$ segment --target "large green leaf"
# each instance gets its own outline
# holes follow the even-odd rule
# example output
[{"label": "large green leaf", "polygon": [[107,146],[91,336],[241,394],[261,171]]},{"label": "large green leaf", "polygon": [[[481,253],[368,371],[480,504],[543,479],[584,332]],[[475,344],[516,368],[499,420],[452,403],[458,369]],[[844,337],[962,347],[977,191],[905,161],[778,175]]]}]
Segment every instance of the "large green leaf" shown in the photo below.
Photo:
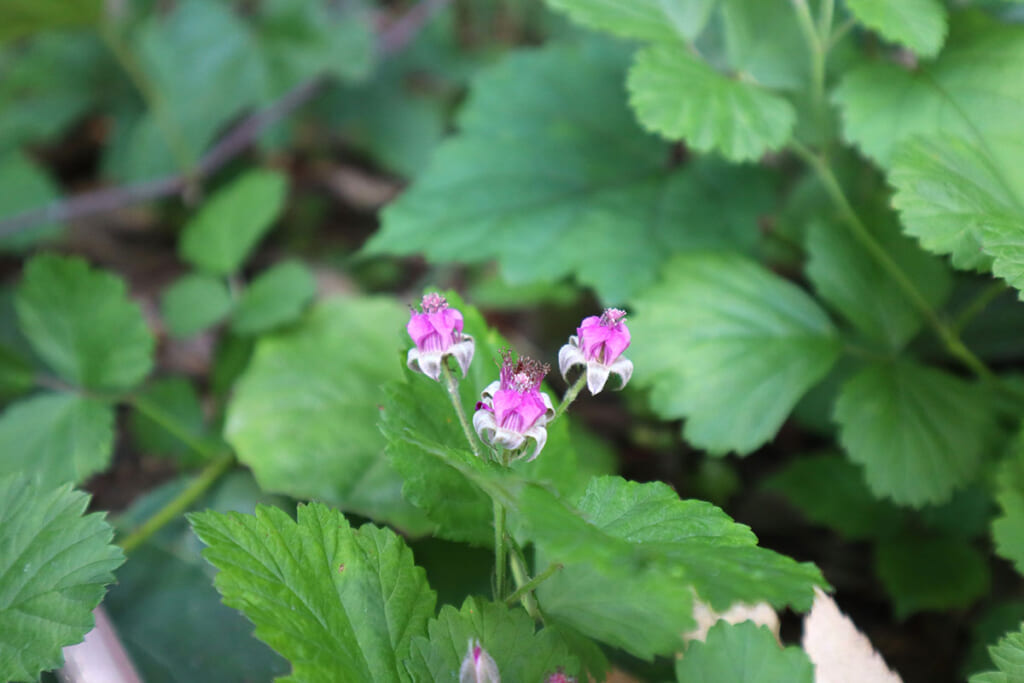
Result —
[{"label": "large green leaf", "polygon": [[915,135],[940,135],[944,137],[962,137],[992,149],[999,148],[999,139],[1019,134],[1019,116],[1024,97],[1024,83],[1016,66],[1024,57],[1024,29],[1018,26],[999,25],[973,16],[951,34],[948,47],[935,62],[910,70],[891,62],[872,63],[850,70],[834,93],[834,100],[841,109],[844,136],[884,166],[889,166],[896,144]]},{"label": "large green leaf", "polygon": [[177,337],[190,337],[217,323],[229,313],[233,306],[232,297],[224,280],[215,276],[202,273],[188,273],[174,282],[161,295],[161,314],[170,332]]},{"label": "large green leaf", "polygon": [[955,489],[969,483],[980,461],[993,425],[991,415],[979,390],[966,382],[942,371],[902,360],[895,362],[880,362],[869,365],[845,383],[835,406],[835,418],[840,427],[839,439],[852,460],[863,465],[868,485],[876,495],[890,498],[899,503],[917,506],[948,500]]},{"label": "large green leaf", "polygon": [[95,24],[101,18],[103,7],[102,0],[6,0],[3,9],[3,20],[0,24],[0,41],[8,40],[44,30],[60,27]]},{"label": "large green leaf", "polygon": [[946,537],[924,537],[916,534],[881,542],[876,549],[876,571],[892,600],[896,616],[901,619],[915,612],[923,610],[944,610],[967,607],[987,593],[989,586],[989,569],[986,558],[966,540]]},{"label": "large green leaf", "polygon": [[787,100],[756,85],[729,78],[688,52],[682,44],[652,46],[639,51],[628,78],[630,101],[642,126],[673,140],[684,140],[688,146],[703,152],[717,151],[730,161],[747,161],[759,159],[765,152],[780,148],[788,141],[796,120],[795,110]]},{"label": "large green leaf", "polygon": [[88,496],[65,485],[53,490],[18,475],[0,477],[0,680],[36,681],[41,670],[57,668],[62,664],[61,648],[81,641],[93,625],[92,610],[101,602],[106,585],[114,581],[112,572],[125,560],[120,549],[110,544],[112,530],[98,513],[83,515],[88,503]]},{"label": "large green leaf", "polygon": [[412,638],[424,634],[435,607],[435,595],[427,583],[423,570],[414,565],[411,551],[394,532],[368,524],[354,530],[341,513],[322,504],[300,505],[296,522],[278,508],[259,506],[254,515],[208,512],[189,515],[195,532],[209,547],[203,555],[220,570],[214,583],[228,605],[242,611],[256,625],[255,635],[286,657],[294,667],[289,682],[340,680],[365,681],[409,681],[403,663],[410,657]]},{"label": "large green leaf", "polygon": [[301,498],[315,498],[335,503],[347,510],[390,522],[410,531],[425,531],[422,516],[401,499],[401,479],[384,457],[384,439],[376,425],[383,396],[382,384],[402,377],[397,333],[409,315],[396,302],[381,298],[335,299],[322,302],[299,324],[283,332],[261,338],[229,405],[224,433],[243,463],[249,466],[264,489]]},{"label": "large green leaf", "polygon": [[510,609],[499,603],[485,602],[477,598],[468,598],[459,610],[449,605],[444,606],[437,617],[428,624],[429,637],[419,636],[413,640],[411,657],[407,665],[412,681],[456,681],[463,658],[467,657],[470,641],[477,641],[495,661],[502,681],[546,681],[548,676],[560,670],[571,676],[580,675],[580,664],[558,629],[549,627],[536,632],[533,621],[522,608]]},{"label": "large green leaf", "polygon": [[0,475],[15,472],[33,472],[44,484],[53,486],[66,482],[81,483],[90,476],[107,468],[113,453],[114,431],[114,414],[112,406],[94,399],[68,394],[43,394],[20,401],[9,406],[0,417]]},{"label": "large green leaf", "polygon": [[1008,633],[995,645],[989,647],[989,653],[993,662],[1000,671],[975,675],[970,678],[970,683],[1020,683],[1024,678],[1024,624],[1019,630]]},{"label": "large green leaf", "polygon": [[710,629],[704,642],[694,641],[676,664],[677,680],[681,683],[691,683],[720,681],[734,683],[774,683],[784,681],[788,683],[814,683],[814,668],[807,656],[800,648],[793,646],[782,648],[769,628],[747,621],[734,625],[724,621],[720,621]]},{"label": "large green leaf", "polygon": [[934,57],[940,50],[946,35],[947,25],[946,7],[940,0],[903,0],[899,2],[890,2],[886,0],[847,0],[846,6],[859,22],[876,31],[886,39],[904,45],[923,57]]},{"label": "large green leaf", "polygon": [[[0,153],[0,188],[4,188],[0,195],[0,218],[16,215],[22,211],[45,206],[58,199],[58,189],[47,175],[27,158],[18,152],[11,152],[6,154]],[[0,238],[0,250],[23,251],[37,243],[53,237],[62,230],[62,226],[55,223],[45,223],[27,230]]]},{"label": "large green leaf", "polygon": [[667,418],[687,417],[684,435],[692,444],[716,453],[734,451],[746,455],[773,437],[799,398],[826,374],[838,356],[840,344],[836,332],[823,311],[800,289],[740,255],[722,252],[680,255],[665,268],[662,281],[635,299],[636,316],[631,322],[633,345],[630,353],[636,368],[636,381],[654,388],[650,398],[654,411]]},{"label": "large green leaf", "polygon": [[[809,227],[806,240],[808,255],[806,267],[807,275],[820,295],[852,322],[861,334],[896,351],[907,343],[921,327],[922,316],[895,281],[870,252],[855,239],[844,225],[815,221]],[[939,308],[949,294],[952,284],[948,269],[936,258],[921,251],[916,245],[901,234],[890,214],[872,223],[870,229],[881,246],[907,277],[915,285],[932,308]]]},{"label": "large green leaf", "polygon": [[287,178],[277,172],[262,169],[248,172],[214,195],[186,226],[181,238],[180,251],[182,258],[199,268],[213,274],[228,275],[240,268],[251,251],[277,219],[283,207],[287,191]]},{"label": "large green leaf", "polygon": [[129,390],[144,378],[152,368],[154,340],[138,305],[128,298],[124,281],[112,273],[92,269],[81,258],[42,254],[27,263],[22,281],[18,288],[15,303],[21,329],[37,353],[64,379],[86,388],[101,390]]},{"label": "large green leaf", "polygon": [[239,334],[252,334],[262,332],[297,319],[316,293],[316,281],[310,270],[298,261],[286,261],[270,268],[253,280],[242,296],[232,317],[232,330]]},{"label": "large green leaf", "polygon": [[[749,251],[758,243],[757,216],[770,205],[769,187],[759,169],[731,167],[706,158],[678,166],[667,165],[668,147],[639,129],[625,103],[621,84],[626,60],[623,50],[602,42],[579,47],[559,45],[511,54],[479,75],[459,118],[459,133],[439,147],[429,168],[382,215],[383,227],[368,243],[369,253],[424,254],[435,262],[476,262],[497,259],[508,282],[515,284],[555,280],[571,273],[607,301],[621,301],[652,280],[656,269],[672,251],[727,246]],[[740,199],[722,194],[730,187],[745,187]]]}]

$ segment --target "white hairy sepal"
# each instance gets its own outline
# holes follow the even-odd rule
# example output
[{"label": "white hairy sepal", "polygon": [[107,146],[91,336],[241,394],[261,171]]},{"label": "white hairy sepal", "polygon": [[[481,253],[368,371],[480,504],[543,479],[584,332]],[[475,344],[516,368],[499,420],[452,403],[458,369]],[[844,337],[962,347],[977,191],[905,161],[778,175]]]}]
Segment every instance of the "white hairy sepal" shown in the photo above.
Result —
[{"label": "white hairy sepal", "polygon": [[616,374],[621,380],[618,389],[622,389],[630,380],[633,370],[633,363],[621,355],[610,366],[595,360],[587,360],[579,346],[578,337],[574,335],[569,337],[569,343],[560,348],[559,355],[559,371],[568,384],[568,371],[579,364],[585,366],[588,389],[593,396],[602,391],[610,374]]},{"label": "white hairy sepal", "polygon": [[472,361],[475,350],[475,343],[472,337],[464,334],[462,340],[445,351],[421,351],[414,346],[407,354],[407,366],[412,370],[426,375],[436,381],[440,381],[441,367],[447,355],[455,358],[462,372],[463,379],[467,376],[468,368]]},{"label": "white hairy sepal", "polygon": [[[535,445],[526,461],[534,461],[546,443],[547,436],[546,425],[556,412],[550,398],[545,392],[539,392],[546,409],[544,414],[540,416],[531,428],[521,433],[501,427],[497,423],[492,409],[478,409],[473,416],[473,426],[480,439],[493,446],[499,446],[507,450],[518,450],[531,438]],[[500,389],[500,382],[496,381],[486,387],[482,393],[482,402],[491,408],[494,394]],[[517,459],[523,458],[524,454]]]}]

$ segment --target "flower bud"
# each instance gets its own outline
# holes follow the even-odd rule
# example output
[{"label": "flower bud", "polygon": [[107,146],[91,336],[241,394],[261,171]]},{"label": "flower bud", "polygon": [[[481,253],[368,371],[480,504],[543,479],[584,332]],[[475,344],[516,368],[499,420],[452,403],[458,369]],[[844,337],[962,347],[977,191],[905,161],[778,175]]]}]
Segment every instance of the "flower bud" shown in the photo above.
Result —
[{"label": "flower bud", "polygon": [[609,308],[600,316],[591,316],[584,319],[577,330],[577,334],[570,337],[569,342],[559,350],[559,368],[562,375],[568,382],[567,375],[569,370],[578,365],[584,365],[588,387],[592,395],[599,393],[604,387],[610,374],[616,374],[621,380],[620,389],[627,384],[632,374],[633,363],[621,355],[631,343],[630,333],[625,323],[625,311]]},{"label": "flower bud", "polygon": [[462,663],[459,675],[459,683],[500,683],[500,677],[495,660],[483,649],[478,640],[470,639],[467,654]]},{"label": "flower bud", "polygon": [[407,364],[410,369],[424,374],[437,381],[440,377],[442,364],[447,356],[455,356],[465,378],[474,354],[475,345],[471,336],[463,334],[463,316],[458,310],[449,308],[446,299],[437,293],[431,293],[423,296],[420,313],[412,309],[407,331],[416,346],[408,351]]},{"label": "flower bud", "polygon": [[547,441],[546,424],[555,414],[554,408],[549,397],[538,389],[550,367],[525,357],[513,362],[511,350],[503,353],[503,362],[498,380],[485,388],[473,419],[474,428],[483,441],[512,451],[521,447],[530,439],[534,440],[535,446],[528,460],[535,459]]}]

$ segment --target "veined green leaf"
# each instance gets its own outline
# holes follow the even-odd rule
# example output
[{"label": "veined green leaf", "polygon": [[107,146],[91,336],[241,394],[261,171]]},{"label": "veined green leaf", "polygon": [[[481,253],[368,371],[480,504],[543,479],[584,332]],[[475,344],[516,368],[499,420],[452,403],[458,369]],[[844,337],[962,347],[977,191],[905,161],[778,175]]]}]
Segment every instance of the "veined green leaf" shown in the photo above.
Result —
[{"label": "veined green leaf", "polygon": [[1008,633],[995,645],[989,647],[989,654],[999,671],[975,675],[970,678],[970,683],[1018,683],[1024,679],[1024,624],[1020,630]]},{"label": "veined green leaf", "polygon": [[846,6],[859,22],[878,33],[886,39],[906,46],[923,57],[933,57],[937,55],[942,46],[947,30],[947,13],[944,4],[938,0],[902,0],[898,2],[889,2],[885,0],[847,0]]},{"label": "veined green leaf", "polygon": [[162,317],[171,333],[179,337],[190,337],[217,323],[229,313],[233,305],[232,297],[223,279],[202,273],[189,273],[177,280],[162,293],[161,308]]},{"label": "veined green leaf", "polygon": [[316,282],[313,275],[306,266],[297,261],[286,261],[269,268],[252,281],[241,298],[232,318],[232,330],[239,334],[252,334],[262,332],[296,320],[316,294]]},{"label": "veined green leaf", "polygon": [[706,640],[691,643],[684,655],[676,664],[677,680],[681,683],[695,683],[699,681],[728,681],[732,683],[771,683],[785,681],[789,683],[812,683],[814,679],[814,667],[803,650],[794,646],[782,648],[769,628],[746,621],[735,625],[724,621],[720,621],[708,631]]}]

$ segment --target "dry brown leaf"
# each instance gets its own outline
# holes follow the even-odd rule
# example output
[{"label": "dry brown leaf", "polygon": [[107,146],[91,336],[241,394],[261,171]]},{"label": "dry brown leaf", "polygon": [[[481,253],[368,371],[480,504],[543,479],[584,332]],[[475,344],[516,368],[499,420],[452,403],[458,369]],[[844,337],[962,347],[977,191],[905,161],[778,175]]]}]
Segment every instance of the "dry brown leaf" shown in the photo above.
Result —
[{"label": "dry brown leaf", "polygon": [[901,678],[889,669],[880,654],[875,651],[867,637],[858,630],[850,619],[841,612],[835,602],[821,590],[816,588],[816,596],[812,609],[805,618],[802,646],[816,667],[815,683],[902,683]]}]

